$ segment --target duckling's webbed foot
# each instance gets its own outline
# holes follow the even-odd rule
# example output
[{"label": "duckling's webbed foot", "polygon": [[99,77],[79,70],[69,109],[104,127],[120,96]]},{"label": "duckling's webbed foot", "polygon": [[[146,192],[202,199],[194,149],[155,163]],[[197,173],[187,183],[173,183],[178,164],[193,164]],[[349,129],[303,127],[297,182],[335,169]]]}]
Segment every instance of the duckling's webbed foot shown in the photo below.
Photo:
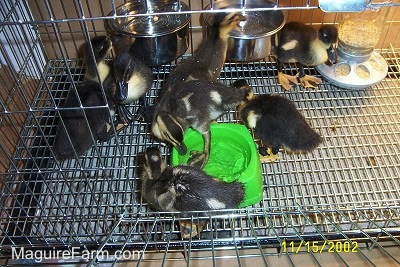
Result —
[{"label": "duckling's webbed foot", "polygon": [[147,103],[145,99],[145,96],[143,96],[139,98],[139,106],[134,116],[133,120],[142,120],[146,121],[146,117]]},{"label": "duckling's webbed foot", "polygon": [[126,105],[117,104],[116,107],[117,107],[118,117],[118,122],[122,124],[126,125],[130,124],[133,120],[133,116],[128,109]]},{"label": "duckling's webbed foot", "polygon": [[278,72],[278,83],[280,83],[283,88],[287,91],[289,91],[290,90],[292,86],[297,85],[298,83],[297,77],[295,76],[288,75],[281,72]]},{"label": "duckling's webbed foot", "polygon": [[198,168],[201,169],[206,165],[209,159],[211,134],[210,130],[209,129],[205,131],[204,131],[203,135],[204,143],[204,151],[191,151],[189,157],[188,164]]},{"label": "duckling's webbed foot", "polygon": [[262,162],[266,162],[275,161],[279,160],[279,156],[277,154],[279,150],[279,147],[277,152],[276,149],[273,149],[269,147],[259,147],[260,161]]},{"label": "duckling's webbed foot", "polygon": [[189,239],[198,236],[203,229],[204,226],[206,222],[204,221],[200,221],[197,223],[195,223],[189,220],[183,220],[185,221],[180,221],[180,227],[181,237],[184,239]]},{"label": "duckling's webbed foot", "polygon": [[304,75],[304,77],[300,77],[300,81],[303,87],[306,88],[316,88],[318,84],[319,84],[323,81],[319,78],[314,76],[307,75]]},{"label": "duckling's webbed foot", "polygon": [[[107,123],[105,127],[105,129],[98,133],[97,134],[97,140],[99,140],[101,142],[106,142],[110,140],[111,138],[115,136],[115,134],[119,132],[128,126],[128,124],[126,124],[120,123],[118,120],[114,122],[114,128],[111,123]],[[115,128],[115,132],[114,130]]]},{"label": "duckling's webbed foot", "polygon": [[104,127],[105,128],[101,131],[97,133],[97,140],[101,142],[106,142],[110,140],[114,135],[114,133],[112,129],[111,124],[107,123]]},{"label": "duckling's webbed foot", "polygon": [[191,151],[190,154],[188,161],[189,166],[190,165],[198,168],[201,169],[205,166],[208,160],[208,156],[205,152],[201,151]]},{"label": "duckling's webbed foot", "polygon": [[319,84],[323,81],[319,78],[314,76],[306,75],[305,72],[304,67],[305,66],[301,65],[299,67],[299,78],[301,85],[305,88],[316,88],[318,84]]}]

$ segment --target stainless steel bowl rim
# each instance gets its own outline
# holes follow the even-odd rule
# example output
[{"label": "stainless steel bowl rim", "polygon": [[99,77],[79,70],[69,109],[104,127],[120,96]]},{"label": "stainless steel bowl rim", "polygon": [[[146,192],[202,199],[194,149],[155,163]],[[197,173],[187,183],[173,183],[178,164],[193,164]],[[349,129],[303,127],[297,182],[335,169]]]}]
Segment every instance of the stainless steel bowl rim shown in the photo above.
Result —
[{"label": "stainless steel bowl rim", "polygon": [[[258,39],[270,36],[275,34],[281,30],[284,27],[285,23],[285,18],[282,23],[279,27],[272,31],[267,32],[263,34],[251,35],[244,35],[246,34],[240,35],[233,35],[231,34],[230,37],[236,39],[246,39],[250,40],[254,39]],[[237,32],[233,32],[231,33],[236,33]]]},{"label": "stainless steel bowl rim", "polygon": [[[273,35],[283,28],[285,24],[285,18],[284,13],[280,10],[274,10],[270,10],[258,11],[248,11],[242,14],[247,17],[247,21],[241,22],[245,24],[242,30],[235,29],[228,35],[232,38],[241,39],[253,39],[262,38]],[[224,8],[242,8],[241,3],[243,2],[240,0],[223,0],[221,1],[216,1],[214,4],[213,9],[216,10],[224,11]],[[271,8],[275,5],[271,2],[263,0],[255,0],[253,1],[246,1],[244,7],[249,8]],[[271,24],[271,25],[265,23],[261,24],[258,22],[262,21],[265,22],[265,19],[253,20],[257,17],[266,18],[272,18],[276,20],[276,25]],[[204,21],[209,27],[211,24],[212,13],[208,13],[204,15]],[[210,9],[210,5],[206,5],[205,9]],[[256,29],[255,33],[251,33],[251,29]],[[246,29],[247,23],[251,26]],[[265,16],[267,14],[270,16]]]},{"label": "stainless steel bowl rim", "polygon": [[[184,21],[176,26],[168,30],[163,30],[159,32],[143,33],[136,32],[136,33],[124,30],[118,27],[115,22],[117,18],[109,19],[107,22],[111,29],[116,32],[121,34],[128,35],[135,37],[155,37],[162,36],[179,31],[180,30],[188,25],[190,21],[190,17],[191,17],[189,13],[180,13],[179,12],[172,14],[145,14],[143,13],[138,16],[132,15],[128,15],[125,17],[132,18],[147,18],[150,16],[156,16],[160,17],[165,16],[172,16],[171,18],[175,17],[175,18],[179,17],[184,19]],[[128,2],[122,5],[121,5],[116,8],[118,17],[118,11],[125,6],[128,6],[135,3],[138,4],[143,4],[139,2]],[[186,11],[190,10],[188,5],[182,2],[181,3],[181,10]],[[114,16],[113,12],[109,12],[109,16]]]}]

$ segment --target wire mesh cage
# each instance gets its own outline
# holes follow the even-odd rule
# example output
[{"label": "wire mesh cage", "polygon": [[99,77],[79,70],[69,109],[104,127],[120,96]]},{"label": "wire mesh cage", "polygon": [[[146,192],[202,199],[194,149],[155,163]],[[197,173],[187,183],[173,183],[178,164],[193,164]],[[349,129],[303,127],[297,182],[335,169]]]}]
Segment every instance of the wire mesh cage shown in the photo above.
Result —
[{"label": "wire mesh cage", "polygon": [[[262,163],[263,185],[262,200],[257,204],[241,209],[208,212],[206,216],[197,212],[189,213],[183,217],[178,213],[154,212],[142,198],[139,185],[143,162],[142,154],[148,146],[160,146],[164,158],[169,159],[170,147],[151,136],[149,123],[135,121],[107,142],[98,142],[82,156],[61,162],[57,161],[52,148],[59,118],[59,106],[84,77],[86,67],[81,54],[82,47],[91,37],[107,34],[104,22],[115,19],[117,7],[124,1],[36,1],[8,0],[0,3],[2,19],[0,25],[1,94],[0,129],[1,134],[0,258],[8,265],[39,263],[33,258],[15,258],[15,250],[22,248],[46,252],[54,258],[42,260],[40,264],[80,262],[89,265],[101,263],[115,265],[129,260],[142,264],[156,262],[188,265],[195,260],[209,260],[213,265],[225,263],[243,264],[250,260],[260,264],[272,265],[280,260],[281,265],[301,265],[304,259],[312,266],[334,261],[340,265],[363,264],[387,266],[400,264],[400,63],[399,2],[368,2],[369,8],[389,9],[377,49],[388,64],[388,74],[382,81],[367,88],[351,90],[338,87],[325,80],[315,89],[296,88],[284,92],[276,81],[277,71],[275,59],[270,56],[254,62],[226,62],[218,81],[227,85],[244,76],[256,94],[278,93],[291,100],[323,138],[323,144],[311,153],[293,154],[280,150],[278,161]],[[146,95],[146,102],[154,104],[164,81],[177,62],[191,55],[201,42],[205,26],[200,21],[207,5],[214,5],[213,1],[188,1],[189,11],[176,11],[191,14],[189,48],[185,54],[174,62],[152,67],[153,79],[151,88]],[[297,20],[312,25],[339,23],[339,13],[325,13],[320,10],[317,1],[276,1],[273,6],[259,10],[284,10],[287,21]],[[196,237],[181,239],[178,222],[185,219],[192,222],[207,221],[203,231]],[[236,111],[221,116],[217,121],[238,123]],[[58,251],[77,252],[70,262],[57,256]],[[308,74],[320,76],[313,67],[305,68]],[[286,71],[296,73],[296,64],[291,64]],[[138,105],[134,102],[129,108],[135,110]],[[108,60],[113,61],[115,50]]]}]

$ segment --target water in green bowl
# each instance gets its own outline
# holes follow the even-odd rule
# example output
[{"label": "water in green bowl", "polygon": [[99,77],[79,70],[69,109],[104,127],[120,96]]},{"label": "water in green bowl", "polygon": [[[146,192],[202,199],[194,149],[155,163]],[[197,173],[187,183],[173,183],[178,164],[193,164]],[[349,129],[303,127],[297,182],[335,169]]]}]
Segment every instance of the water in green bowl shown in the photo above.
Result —
[{"label": "water in green bowl", "polygon": [[[244,184],[245,196],[242,202],[241,207],[249,206],[260,201],[262,197],[262,179],[261,166],[257,150],[253,140],[249,132],[245,126],[237,124],[220,123],[211,125],[211,144],[210,157],[208,162],[203,169],[204,172],[221,180],[227,182],[239,181]],[[172,154],[172,165],[174,166],[187,163],[190,155],[190,151],[202,151],[204,146],[204,141],[202,135],[195,130],[188,129],[185,133],[184,141],[188,149],[188,153],[184,155],[180,155],[174,148]]]}]

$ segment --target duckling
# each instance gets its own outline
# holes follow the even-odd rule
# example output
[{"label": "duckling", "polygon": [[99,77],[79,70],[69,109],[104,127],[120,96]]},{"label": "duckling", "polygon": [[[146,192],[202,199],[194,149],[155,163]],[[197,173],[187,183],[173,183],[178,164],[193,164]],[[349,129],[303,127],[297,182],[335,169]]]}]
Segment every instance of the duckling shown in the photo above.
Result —
[{"label": "duckling", "polygon": [[[136,120],[142,115],[146,107],[145,94],[151,88],[153,77],[152,70],[148,67],[140,60],[132,55],[132,53],[126,52],[122,52],[114,59],[113,68],[113,72],[116,84],[111,84],[111,90],[117,105],[117,110],[121,123],[128,125],[131,121]],[[126,106],[139,99],[139,108],[134,117],[128,110]]]},{"label": "duckling", "polygon": [[[85,51],[85,57],[86,67],[85,80],[93,80],[98,81],[97,73],[99,74],[100,80],[103,83],[109,74],[110,72],[110,67],[105,61],[106,56],[108,55],[112,48],[112,41],[110,37],[106,36],[98,36],[91,39],[90,43],[87,43]],[[93,49],[93,56],[91,50],[91,49]]]},{"label": "duckling", "polygon": [[[96,81],[90,80],[86,80],[76,86],[79,96],[77,96],[71,91],[67,99],[60,110],[61,119],[58,124],[57,127],[53,149],[56,159],[60,161],[74,158],[80,156],[92,147],[96,140],[100,140],[105,141],[108,137],[112,137],[108,134],[108,124],[110,120],[110,110],[107,106],[102,94],[100,84]],[[80,109],[79,98],[82,105],[85,109]]]},{"label": "duckling", "polygon": [[[268,95],[268,94],[252,96],[252,94],[239,108],[240,119],[250,128],[254,131],[254,135],[271,148],[272,158],[276,155],[281,147],[289,151],[296,152],[308,152],[316,148],[322,141],[321,136],[311,128],[304,117],[297,109],[293,102],[286,98],[277,94]],[[239,80],[232,85],[238,87],[248,87],[247,81]],[[262,146],[259,151],[264,157],[266,153]]]},{"label": "duckling", "polygon": [[190,57],[180,63],[171,73],[166,81],[165,90],[168,91],[178,83],[187,81],[200,79],[204,80],[213,81],[217,80],[221,72],[226,59],[226,55],[228,44],[229,33],[234,29],[239,22],[245,20],[245,17],[239,13],[233,12],[230,13],[223,12],[215,14],[210,35],[200,46],[198,50]]},{"label": "duckling", "polygon": [[184,131],[190,127],[196,130],[202,134],[204,139],[204,151],[192,151],[189,164],[202,168],[207,163],[209,156],[211,134],[210,133],[210,122],[216,119],[224,113],[235,108],[252,93],[251,87],[240,88],[229,87],[217,82],[200,80],[194,80],[183,83],[177,84],[168,96],[168,101],[165,101],[163,106],[160,107],[152,123],[152,133],[159,139],[170,143],[177,149],[178,153],[182,155],[187,153],[187,148],[183,141]]},{"label": "duckling", "polygon": [[[141,177],[142,181],[142,198],[146,200],[152,208],[159,211],[174,212],[183,212],[185,217],[185,212],[196,211],[201,211],[238,208],[244,197],[244,186],[239,182],[234,182],[228,183],[221,181],[214,177],[208,175],[201,170],[193,166],[182,165],[171,167],[166,164],[163,159],[160,150],[156,147],[148,147],[145,152],[144,170]],[[187,227],[187,223],[181,223],[183,239],[197,235],[201,230],[201,225],[197,229],[191,226]]]},{"label": "duckling", "polygon": [[[104,36],[91,38],[91,43],[94,55],[94,60],[87,52],[85,57],[87,69],[84,81],[76,85],[76,92],[71,90],[67,98],[60,108],[60,113],[61,119],[58,123],[53,147],[56,158],[60,161],[73,158],[81,155],[91,148],[96,140],[105,141],[109,140],[113,135],[109,133],[110,119],[114,113],[114,103],[105,87],[105,99],[97,75],[97,70],[102,81],[107,76],[109,71],[104,60],[111,48],[112,43],[108,37]],[[91,107],[86,109],[81,109],[81,103],[83,107]],[[86,47],[91,47],[88,43]]]},{"label": "duckling", "polygon": [[290,90],[291,86],[298,84],[296,76],[291,76],[283,73],[283,63],[286,62],[299,63],[299,79],[302,86],[306,88],[309,87],[314,88],[317,84],[321,83],[321,79],[311,76],[305,74],[304,66],[315,66],[325,63],[329,65],[337,63],[337,51],[338,33],[337,28],[331,25],[323,25],[318,31],[312,27],[298,22],[289,22],[275,35],[275,45],[278,68],[278,81],[285,90]]},{"label": "duckling", "polygon": [[[208,102],[211,96],[210,92],[216,91],[219,96],[223,96],[224,92],[230,94],[223,85],[213,83],[219,76],[226,58],[229,34],[240,21],[245,20],[245,17],[239,13],[230,13],[222,12],[215,14],[210,36],[203,43],[193,56],[181,62],[171,73],[164,84],[160,99],[155,108],[152,125],[152,131],[155,136],[161,140],[168,141],[177,149],[180,154],[186,154],[187,149],[183,141],[183,133],[186,128],[191,127],[201,132],[205,140],[205,147],[204,152],[194,152],[191,162],[193,164],[204,166],[208,159],[210,138],[209,127],[210,121],[216,118],[226,111],[226,107],[221,109],[225,104],[231,107],[237,105],[242,98],[237,103],[228,98],[217,104],[218,98]],[[203,117],[194,115],[194,114],[208,114]],[[176,104],[177,100],[180,103],[179,108]],[[219,111],[212,111],[215,107]],[[206,88],[208,88],[205,92],[201,92]],[[199,82],[193,82],[198,80],[202,80]],[[238,94],[233,94],[234,98]]]}]

